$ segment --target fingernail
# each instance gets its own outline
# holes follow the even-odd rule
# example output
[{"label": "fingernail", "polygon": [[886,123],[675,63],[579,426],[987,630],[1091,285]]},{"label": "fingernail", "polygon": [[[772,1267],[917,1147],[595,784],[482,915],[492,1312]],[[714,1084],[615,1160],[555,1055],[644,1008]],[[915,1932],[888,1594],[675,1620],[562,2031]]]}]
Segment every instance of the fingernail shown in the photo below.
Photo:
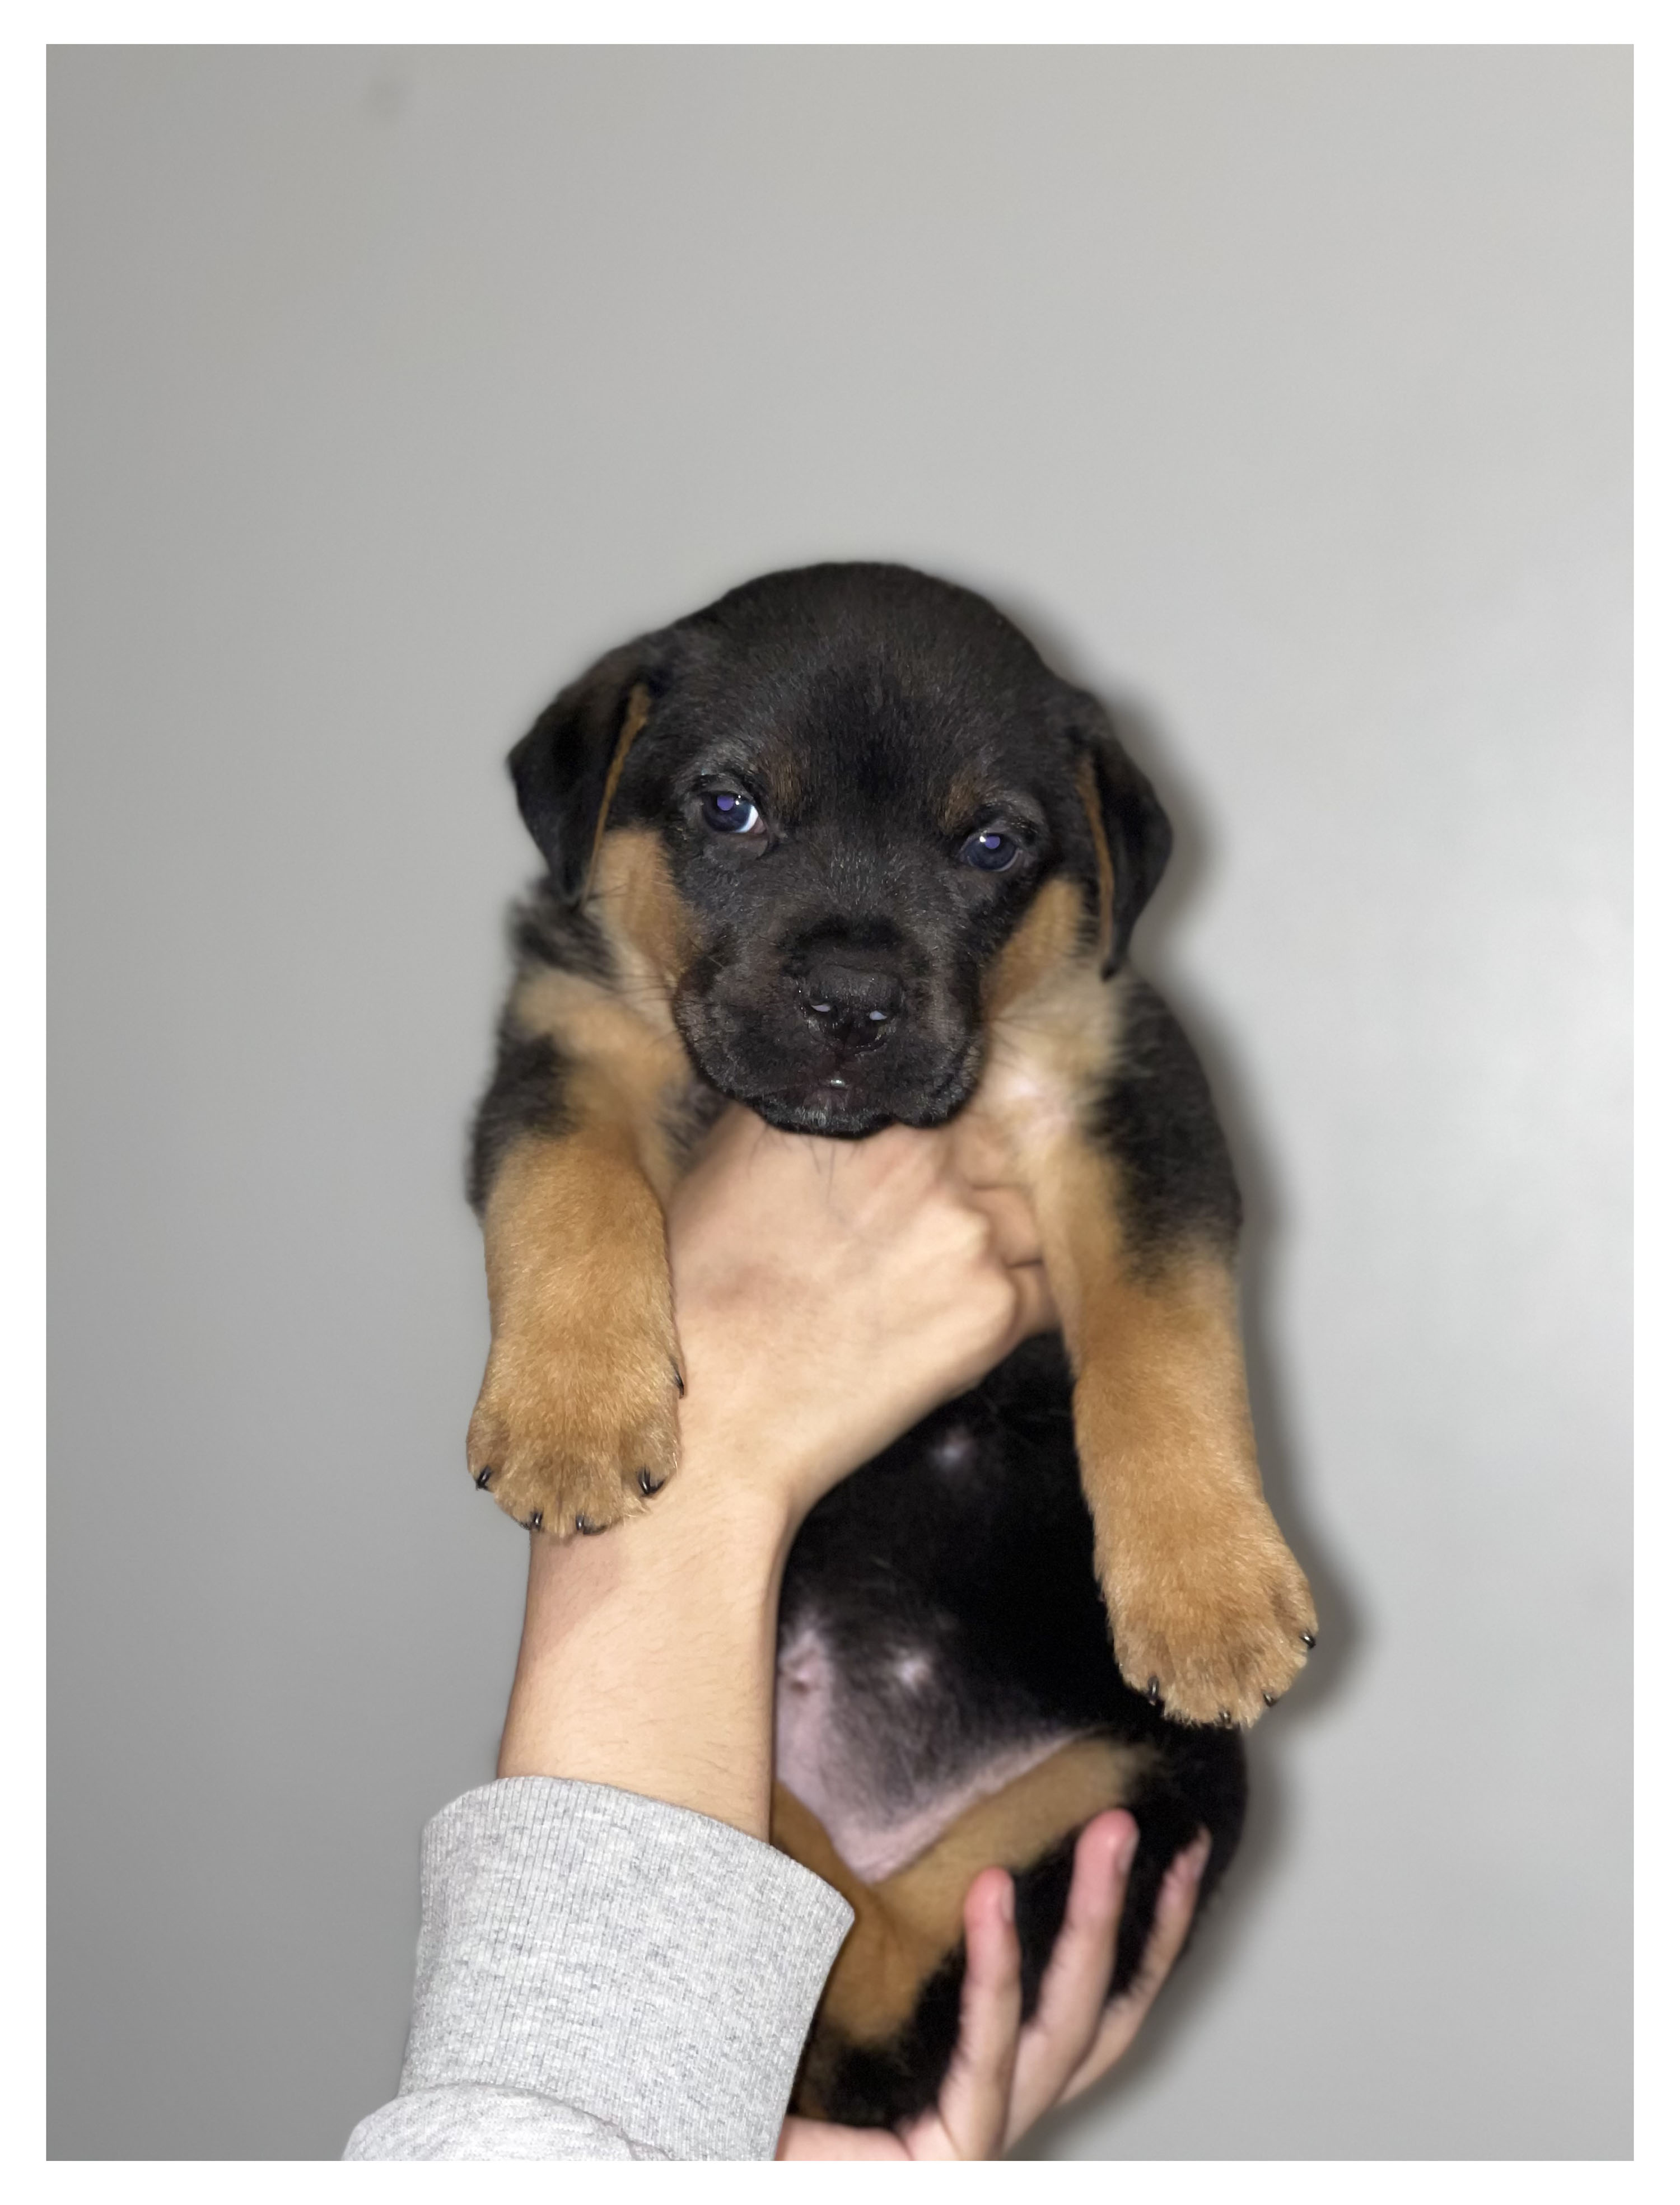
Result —
[{"label": "fingernail", "polygon": [[1012,1925],[1016,1918],[1016,1892],[1013,1878],[1007,1878],[1000,1900],[1000,1912],[1004,1920]]}]

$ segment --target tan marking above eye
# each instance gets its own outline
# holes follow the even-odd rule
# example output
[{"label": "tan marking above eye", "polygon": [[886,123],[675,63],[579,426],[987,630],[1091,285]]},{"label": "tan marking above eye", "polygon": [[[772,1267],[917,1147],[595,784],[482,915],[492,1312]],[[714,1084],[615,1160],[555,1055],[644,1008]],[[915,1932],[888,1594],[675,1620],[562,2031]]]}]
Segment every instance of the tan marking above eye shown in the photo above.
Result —
[{"label": "tan marking above eye", "polygon": [[954,777],[944,793],[936,817],[941,832],[954,838],[969,830],[981,814],[989,808],[992,793],[978,776],[961,772]]},{"label": "tan marking above eye", "polygon": [[[784,821],[795,816],[805,792],[804,762],[800,746],[779,733],[773,732],[752,745],[749,761],[739,769],[748,793],[762,799],[762,809],[773,820]],[[715,781],[726,779],[737,770],[731,764],[721,764],[707,777]]]}]

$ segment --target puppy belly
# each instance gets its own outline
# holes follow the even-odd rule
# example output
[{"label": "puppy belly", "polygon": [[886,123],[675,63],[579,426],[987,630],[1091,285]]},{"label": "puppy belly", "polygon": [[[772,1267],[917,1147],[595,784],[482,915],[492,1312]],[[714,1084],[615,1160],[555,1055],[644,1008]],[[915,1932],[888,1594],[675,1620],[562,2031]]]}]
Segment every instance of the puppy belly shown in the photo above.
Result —
[{"label": "puppy belly", "polygon": [[847,1673],[819,1623],[806,1621],[783,1643],[777,1657],[775,1774],[822,1823],[837,1854],[864,1882],[880,1883],[920,1855],[970,1806],[1006,1786],[1057,1751],[1076,1734],[1066,1728],[1032,1727],[1010,1740],[994,1738],[983,1746],[961,1738],[950,1676],[937,1641],[911,1637],[874,1649],[866,1674]]}]

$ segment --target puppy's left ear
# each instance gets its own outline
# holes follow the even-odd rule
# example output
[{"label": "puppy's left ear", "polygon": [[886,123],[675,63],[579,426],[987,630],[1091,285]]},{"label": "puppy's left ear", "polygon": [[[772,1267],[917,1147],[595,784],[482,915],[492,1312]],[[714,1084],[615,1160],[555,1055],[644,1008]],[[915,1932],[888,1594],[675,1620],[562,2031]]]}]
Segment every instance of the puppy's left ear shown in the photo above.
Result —
[{"label": "puppy's left ear", "polygon": [[624,761],[650,708],[645,638],[607,654],[554,699],[510,753],[508,762],[522,818],[545,860],[563,901],[575,906],[585,894]]},{"label": "puppy's left ear", "polygon": [[1135,921],[1165,872],[1173,847],[1171,824],[1149,780],[1125,752],[1105,713],[1093,698],[1083,697],[1075,734],[1079,747],[1077,770],[1083,802],[1092,833],[1097,868],[1103,978],[1110,978],[1124,960]]}]

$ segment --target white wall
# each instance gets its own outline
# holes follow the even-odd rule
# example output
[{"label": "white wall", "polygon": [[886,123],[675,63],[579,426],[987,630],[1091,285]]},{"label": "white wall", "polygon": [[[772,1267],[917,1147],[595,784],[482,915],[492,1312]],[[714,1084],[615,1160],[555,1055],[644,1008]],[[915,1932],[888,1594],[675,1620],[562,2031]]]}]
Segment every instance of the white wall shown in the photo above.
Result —
[{"label": "white wall", "polygon": [[1243,1168],[1258,1410],[1279,1514],[1314,1575],[1326,1629],[1311,1677],[1257,1735],[1254,1834],[1218,1915],[1123,2076],[1042,2147],[1067,2156],[1611,2156],[1630,2149],[1627,1043],[1630,64],[1622,49],[58,50],[51,68],[53,951],[52,2149],[59,2155],[324,2155],[395,2085],[411,1960],[421,1818],[489,1770],[517,1626],[523,1542],[469,1490],[460,1452],[484,1346],[481,1278],[458,1164],[499,978],[498,908],[530,867],[499,760],[535,705],[599,649],[762,569],[819,556],[902,557],[993,591],[1070,674],[1145,708],[1181,851],[1139,945],[1208,1055]]}]

